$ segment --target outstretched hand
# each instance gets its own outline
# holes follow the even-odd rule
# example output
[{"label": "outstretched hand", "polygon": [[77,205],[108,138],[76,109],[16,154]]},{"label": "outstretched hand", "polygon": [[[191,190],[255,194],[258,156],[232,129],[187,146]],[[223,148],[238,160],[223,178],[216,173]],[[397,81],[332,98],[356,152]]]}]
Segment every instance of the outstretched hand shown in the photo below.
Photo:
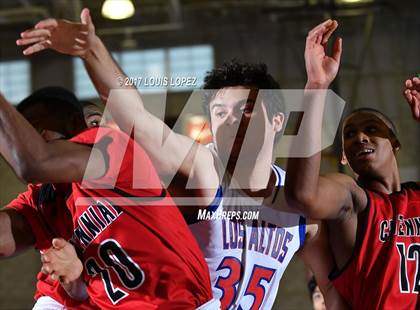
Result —
[{"label": "outstretched hand", "polygon": [[305,53],[305,62],[308,78],[307,85],[316,85],[327,89],[336,76],[339,68],[342,50],[342,38],[337,38],[334,43],[332,55],[328,57],[326,50],[329,39],[338,26],[337,21],[329,19],[315,27],[309,32],[306,40]]},{"label": "outstretched hand", "polygon": [[74,246],[65,240],[61,238],[55,238],[52,242],[53,246],[42,254],[41,255],[42,266],[41,271],[46,274],[49,274],[53,280],[60,280],[62,283],[67,284],[76,280],[81,276],[83,270],[83,266],[81,262],[76,253]]},{"label": "outstretched hand", "polygon": [[420,121],[420,78],[418,77],[414,77],[414,78],[406,80],[405,83],[404,97],[410,106],[414,120]]},{"label": "outstretched hand", "polygon": [[83,57],[89,49],[95,36],[95,29],[91,19],[89,10],[86,8],[81,11],[81,23],[77,23],[64,20],[48,19],[38,22],[33,29],[29,29],[21,33],[21,39],[16,40],[16,44],[20,46],[27,46],[23,52],[24,55],[30,55],[41,51],[48,48],[52,49],[64,54]]}]

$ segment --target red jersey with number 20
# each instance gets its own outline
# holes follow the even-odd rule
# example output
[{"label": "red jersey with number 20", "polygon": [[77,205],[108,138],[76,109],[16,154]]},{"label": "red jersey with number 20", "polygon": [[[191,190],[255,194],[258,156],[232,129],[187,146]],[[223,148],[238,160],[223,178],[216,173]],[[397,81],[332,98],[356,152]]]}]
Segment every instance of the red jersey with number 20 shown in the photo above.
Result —
[{"label": "red jersey with number 20", "polygon": [[106,128],[93,128],[74,137],[71,141],[82,144],[95,145],[101,152],[105,160],[106,172],[101,178],[81,183],[73,183],[73,205],[69,205],[72,214],[75,228],[73,238],[83,254],[89,297],[102,309],[194,309],[212,299],[208,269],[203,256],[183,217],[171,198],[166,193],[149,158],[141,147],[124,133]]},{"label": "red jersey with number 20", "polygon": [[359,215],[357,239],[354,256],[342,272],[334,276],[333,283],[340,293],[354,309],[384,310],[405,309],[420,309],[420,186],[413,182],[402,184],[401,191],[393,193],[389,195],[375,192],[367,191],[369,202],[367,208]]}]

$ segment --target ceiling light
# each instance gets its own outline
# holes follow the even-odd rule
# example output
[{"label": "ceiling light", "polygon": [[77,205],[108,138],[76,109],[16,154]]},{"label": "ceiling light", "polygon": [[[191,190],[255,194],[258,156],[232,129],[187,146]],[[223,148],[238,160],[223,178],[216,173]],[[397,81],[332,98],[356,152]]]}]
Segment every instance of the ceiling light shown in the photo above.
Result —
[{"label": "ceiling light", "polygon": [[337,0],[335,1],[339,4],[358,4],[374,2],[374,0]]},{"label": "ceiling light", "polygon": [[135,10],[134,6],[131,0],[107,0],[103,3],[101,12],[103,16],[110,19],[117,20],[125,19],[130,17],[134,15]]}]

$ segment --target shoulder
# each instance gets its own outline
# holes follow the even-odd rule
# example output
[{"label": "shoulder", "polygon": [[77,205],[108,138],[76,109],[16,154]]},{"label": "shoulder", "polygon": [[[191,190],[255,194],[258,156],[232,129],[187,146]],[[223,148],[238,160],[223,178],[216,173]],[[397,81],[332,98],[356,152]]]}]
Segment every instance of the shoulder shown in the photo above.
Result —
[{"label": "shoulder", "polygon": [[324,177],[328,179],[339,183],[343,185],[344,186],[358,186],[357,183],[354,178],[351,177],[343,173],[331,173],[324,176]]},{"label": "shoulder", "polygon": [[325,175],[325,179],[335,182],[337,184],[346,191],[348,192],[349,197],[351,200],[352,208],[356,213],[360,212],[366,208],[368,202],[368,198],[367,193],[364,188],[361,187],[354,178],[342,173],[333,173]]}]

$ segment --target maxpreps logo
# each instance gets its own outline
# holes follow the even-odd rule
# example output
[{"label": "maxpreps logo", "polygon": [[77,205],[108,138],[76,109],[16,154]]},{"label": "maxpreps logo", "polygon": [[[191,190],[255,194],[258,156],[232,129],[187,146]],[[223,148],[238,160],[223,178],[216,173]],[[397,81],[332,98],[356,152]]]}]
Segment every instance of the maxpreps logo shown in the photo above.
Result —
[{"label": "maxpreps logo", "polygon": [[215,211],[211,211],[206,209],[200,209],[198,212],[197,219],[198,221],[205,220],[257,220],[259,217],[259,211],[241,211],[223,210],[219,209]]}]

